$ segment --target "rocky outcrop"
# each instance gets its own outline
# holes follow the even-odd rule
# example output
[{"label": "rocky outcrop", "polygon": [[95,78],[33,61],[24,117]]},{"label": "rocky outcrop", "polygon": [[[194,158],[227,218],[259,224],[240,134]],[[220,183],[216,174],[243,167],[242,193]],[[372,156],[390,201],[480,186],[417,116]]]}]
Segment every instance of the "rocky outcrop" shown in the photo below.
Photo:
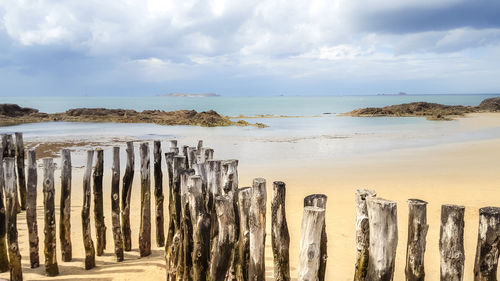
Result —
[{"label": "rocky outcrop", "polygon": [[478,106],[446,105],[434,103],[422,102],[416,102],[404,104],[394,105],[377,108],[374,107],[358,109],[342,114],[347,116],[366,117],[377,117],[381,116],[396,117],[425,117],[431,120],[451,120],[453,117],[462,116],[468,113],[481,112],[495,112],[500,111],[500,98],[490,98],[485,100]]},{"label": "rocky outcrop", "polygon": [[204,112],[198,112],[194,110],[179,110],[175,111],[147,110],[140,112],[134,110],[122,109],[90,108],[79,108],[67,110],[66,112],[52,114],[40,113],[35,109],[18,107],[18,105],[4,104],[0,104],[0,126],[12,125],[15,124],[54,121],[79,122],[105,122],[128,123],[153,123],[163,125],[188,125],[209,127],[234,125],[239,126],[245,126],[254,125],[261,128],[261,124],[251,124],[247,122],[233,122],[229,117],[223,116],[212,110]]},{"label": "rocky outcrop", "polygon": [[15,117],[29,115],[38,113],[38,110],[36,109],[20,107],[19,105],[15,104],[0,104],[0,116],[5,117]]},{"label": "rocky outcrop", "polygon": [[482,101],[478,107],[478,108],[482,110],[496,112],[500,111],[500,97],[495,97],[493,98],[489,98]]}]

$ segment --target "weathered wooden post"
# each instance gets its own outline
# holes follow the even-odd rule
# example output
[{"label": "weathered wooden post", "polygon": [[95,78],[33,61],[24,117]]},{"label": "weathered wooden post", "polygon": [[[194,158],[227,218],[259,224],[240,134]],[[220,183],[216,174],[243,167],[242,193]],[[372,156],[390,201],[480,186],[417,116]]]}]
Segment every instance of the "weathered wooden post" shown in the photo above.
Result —
[{"label": "weathered wooden post", "polygon": [[236,241],[235,224],[234,207],[232,199],[227,196],[215,196],[215,208],[217,213],[218,225],[219,231],[215,241],[214,247],[212,247],[210,271],[210,280],[219,281],[224,281],[231,265],[231,259],[234,245]]},{"label": "weathered wooden post", "polygon": [[182,154],[185,158],[185,167],[188,168],[189,168],[188,153],[188,147],[190,146],[184,145],[180,148],[182,148]]},{"label": "weathered wooden post", "polygon": [[240,229],[238,243],[238,256],[236,268],[236,276],[238,280],[248,281],[248,271],[250,259],[250,237],[249,214],[251,198],[251,187],[243,187],[238,190],[238,208],[240,226],[239,227]]},{"label": "weathered wooden post", "polygon": [[21,259],[18,242],[17,219],[17,209],[18,205],[16,205],[17,191],[17,182],[15,168],[15,159],[11,157],[7,157],[4,161],[4,175],[6,199],[7,234],[9,257],[10,280],[15,281],[23,280],[22,272]]},{"label": "weathered wooden post", "polygon": [[301,228],[301,238],[299,248],[298,281],[319,280],[319,271],[321,260],[321,249],[320,251],[323,225],[325,224],[325,209],[319,207],[307,206],[304,207],[304,211]]},{"label": "weathered wooden post", "polygon": [[37,200],[37,172],[36,155],[35,150],[30,150],[28,153],[28,167],[27,190],[27,206],[26,213],[27,223],[29,235],[30,259],[30,267],[35,268],[39,267],[39,240],[38,233],[37,214],[36,210]]},{"label": "weathered wooden post", "polygon": [[90,216],[91,192],[91,179],[94,150],[87,150],[87,159],[86,168],[84,173],[83,184],[83,203],[81,215],[82,219],[83,242],[85,250],[85,269],[87,270],[91,269],[95,267],[95,250],[93,242],[91,237]]},{"label": "weathered wooden post", "polygon": [[140,257],[150,256],[151,252],[151,205],[150,201],[151,195],[150,172],[150,157],[149,144],[146,142],[140,144],[141,170],[141,219],[140,223],[139,244]]},{"label": "weathered wooden post", "polygon": [[111,191],[112,223],[112,227],[113,233],[115,254],[118,262],[123,261],[124,259],[123,238],[120,225],[120,202],[119,198],[120,170],[120,147],[117,146],[113,147],[112,182]]},{"label": "weathered wooden post", "polygon": [[427,214],[426,209],[427,202],[417,199],[409,199],[408,202],[409,208],[408,231],[407,251],[405,272],[407,281],[424,281],[425,277],[424,262],[424,257],[426,246],[426,237],[428,228],[426,214]]},{"label": "weathered wooden post", "polygon": [[479,223],[478,238],[474,270],[474,281],[497,281],[497,273],[499,253],[500,233],[500,208],[494,207],[484,207],[479,210]]},{"label": "weathered wooden post", "polygon": [[61,152],[61,186],[60,209],[59,234],[61,245],[61,252],[63,261],[68,262],[72,260],[71,226],[70,215],[71,217],[71,186],[72,174],[71,153],[69,149],[63,149]]},{"label": "weathered wooden post", "polygon": [[251,192],[251,199],[249,213],[250,244],[249,280],[256,281],[265,281],[265,240],[266,234],[265,230],[266,222],[266,202],[267,198],[266,183],[265,179],[261,178],[257,178],[253,180]]},{"label": "weathered wooden post", "polygon": [[193,281],[202,281],[206,280],[208,269],[208,262],[210,258],[209,248],[210,250],[210,218],[205,209],[204,199],[202,191],[202,178],[199,176],[190,176],[188,182],[187,201],[188,199],[189,212],[191,216],[193,239],[192,262],[193,265],[192,270],[192,277]]},{"label": "weathered wooden post", "polygon": [[156,217],[156,242],[158,247],[163,247],[165,244],[164,223],[163,204],[164,206],[163,185],[163,174],[161,168],[161,160],[162,156],[161,143],[160,141],[154,141],[154,183],[155,189],[154,193],[155,195]]},{"label": "weathered wooden post", "polygon": [[393,280],[394,266],[398,239],[397,226],[397,206],[395,202],[380,198],[366,198],[368,214],[369,226],[370,231],[369,236],[369,253],[368,270],[366,280],[381,281],[389,281]]},{"label": "weathered wooden post", "polygon": [[367,272],[369,255],[369,224],[367,207],[366,202],[366,198],[372,198],[376,196],[376,192],[373,190],[361,189],[356,191],[355,199],[356,203],[356,260],[354,281],[365,281]]},{"label": "weathered wooden post", "polygon": [[104,167],[103,158],[103,150],[99,147],[96,151],[96,164],[93,173],[93,182],[94,204],[94,216],[96,231],[96,252],[97,256],[101,256],[103,254],[106,247],[106,228],[104,220],[103,201],[103,171]]},{"label": "weathered wooden post", "polygon": [[211,218],[211,240],[213,245],[214,240],[217,235],[218,231],[218,225],[216,212],[215,207],[215,197],[221,195],[222,175],[221,174],[221,160],[210,160],[206,162],[207,182],[206,201],[207,207],[207,211]]},{"label": "weathered wooden post", "polygon": [[55,276],[59,274],[56,252],[56,233],[55,208],[55,199],[54,176],[55,165],[52,158],[43,158],[44,170],[43,188],[44,198],[44,202],[45,226],[44,231],[45,237],[44,241],[45,247],[44,254],[45,252],[45,271],[48,276]]},{"label": "weathered wooden post", "polygon": [[188,147],[187,150],[188,164],[190,164],[186,167],[193,169],[195,169],[196,163],[197,165],[196,148],[194,147]]},{"label": "weathered wooden post", "polygon": [[134,154],[134,146],[132,141],[126,143],[127,147],[126,150],[127,156],[127,160],[126,169],[123,178],[122,199],[122,207],[121,211],[122,221],[122,230],[124,242],[124,251],[131,251],[131,238],[130,217],[130,213],[131,195],[134,172],[135,159]]},{"label": "weathered wooden post", "polygon": [[465,207],[454,205],[442,205],[441,210],[441,222],[439,247],[441,260],[440,265],[440,269],[441,281],[459,281],[463,280],[464,262],[465,258],[464,251],[463,237],[464,233],[464,217]]},{"label": "weathered wooden post", "polygon": [[180,174],[185,168],[185,156],[174,156],[172,165],[173,175],[173,183],[171,191],[171,204],[169,204],[169,214],[170,218],[169,227],[169,236],[167,237],[166,250],[166,266],[167,280],[175,280],[183,278],[182,272],[178,266],[182,261],[182,255],[183,243],[182,236],[183,234],[181,226],[181,211]]},{"label": "weathered wooden post", "polygon": [[[16,153],[15,146],[12,135],[10,134],[5,134],[3,135],[2,136],[2,144],[4,149],[3,152],[3,157],[6,158],[14,158],[16,157]],[[18,197],[16,198],[17,212],[19,213],[21,212],[21,208],[19,200],[19,198]],[[16,193],[19,197],[19,195],[17,191]]]},{"label": "weathered wooden post", "polygon": [[12,135],[10,134],[6,134],[2,136],[6,137],[4,138],[6,139],[1,141],[6,143],[3,145],[4,149],[4,158],[10,158],[10,157],[14,158],[16,155],[15,146]]},{"label": "weathered wooden post", "polygon": [[[328,255],[327,257],[327,243],[326,224],[324,224],[321,236],[320,253],[320,263],[318,277],[319,281],[324,281],[325,279],[326,267]],[[304,207],[309,206],[317,207],[322,208],[326,210],[327,196],[323,194],[312,194],[304,198]]]},{"label": "weathered wooden post", "polygon": [[173,220],[174,220],[173,215],[174,210],[173,193],[174,186],[173,185],[173,168],[174,152],[166,152],[165,155],[165,160],[167,168],[168,184],[168,203],[167,207],[169,211],[168,212],[169,217],[168,218],[167,235],[167,239],[165,244],[165,250],[167,250],[170,242],[171,244],[174,234],[175,230]]},{"label": "weathered wooden post", "polygon": [[[6,211],[4,203],[4,182],[5,184],[4,178],[3,159],[3,155],[4,147],[0,145],[0,272],[5,272],[9,270],[8,249],[7,251],[6,235],[7,231],[6,226],[7,226],[6,217]],[[2,140],[4,139],[4,135],[2,135]]]},{"label": "weathered wooden post", "polygon": [[274,264],[274,280],[281,281],[290,281],[289,253],[289,248],[290,238],[286,218],[285,198],[286,192],[285,182],[275,181],[273,184],[273,194],[271,204],[272,222],[271,227],[273,256]]},{"label": "weathered wooden post", "polygon": [[[239,225],[238,202],[238,169],[238,160],[234,159],[226,160],[221,162],[222,176],[222,193],[230,199],[233,203],[233,209],[235,216],[235,233],[237,240],[239,236]],[[233,251],[231,261],[231,265],[229,270],[227,280],[236,280],[236,266],[238,258],[238,252],[237,247],[233,247]]]},{"label": "weathered wooden post", "polygon": [[25,155],[23,138],[23,134],[20,132],[15,132],[16,144],[16,158],[18,178],[18,182],[20,195],[21,210],[26,210],[26,189],[25,166],[25,161],[24,163]]},{"label": "weathered wooden post", "polygon": [[191,217],[189,208],[187,195],[188,191],[188,180],[190,176],[194,176],[194,169],[186,169],[181,172],[181,186],[180,190],[181,194],[181,209],[182,247],[180,263],[178,267],[183,274],[182,281],[188,281],[192,280],[191,270],[192,268],[192,257],[191,255],[193,247],[193,234]]},{"label": "weathered wooden post", "polygon": [[185,169],[185,161],[184,156],[174,155],[170,154],[166,155],[167,167],[168,167],[171,184],[169,188],[169,227],[167,239],[167,247],[172,243],[174,235],[179,228],[180,230],[181,212],[181,205],[180,182],[180,175],[182,170]]},{"label": "weathered wooden post", "polygon": [[214,150],[211,148],[205,148],[204,150],[204,154],[205,162],[209,160],[213,160]]},{"label": "weathered wooden post", "polygon": [[177,146],[178,143],[177,140],[170,140],[170,144],[169,151],[174,153],[174,155],[178,155],[179,153],[179,148]]}]

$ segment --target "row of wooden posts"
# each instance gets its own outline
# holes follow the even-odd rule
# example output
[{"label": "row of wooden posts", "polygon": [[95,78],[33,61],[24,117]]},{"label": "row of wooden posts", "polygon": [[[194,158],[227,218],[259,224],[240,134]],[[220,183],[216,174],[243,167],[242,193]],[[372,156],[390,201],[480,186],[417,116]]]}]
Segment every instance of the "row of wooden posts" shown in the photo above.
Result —
[{"label": "row of wooden posts", "polygon": [[[164,232],[161,141],[154,141],[153,155],[156,240],[157,247],[165,247],[166,280],[265,280],[265,237],[267,191],[265,179],[254,179],[252,187],[238,188],[238,160],[213,161],[213,149],[203,147],[201,140],[196,147],[177,147],[177,140],[171,140],[169,150],[164,154],[168,178],[168,227]],[[17,234],[17,213],[25,209],[29,235],[31,268],[39,267],[38,230],[36,216],[37,170],[35,150],[28,151],[27,182],[24,173],[24,147],[21,133],[17,133],[15,146],[11,135],[2,135],[0,177],[0,272],[10,271],[11,280],[22,280],[21,258]],[[356,192],[356,248],[355,281],[387,281],[393,279],[396,250],[398,241],[397,228],[397,207],[395,202],[377,197],[375,191],[362,189]],[[95,267],[95,255],[102,255],[106,247],[103,201],[103,149],[88,150],[83,182],[82,223],[86,270]],[[305,197],[299,252],[298,281],[325,280],[327,260],[327,239],[325,223],[326,195],[315,194]],[[111,188],[111,208],[114,249],[117,261],[124,261],[124,251],[131,251],[130,208],[131,191],[134,172],[134,147],[132,142],[127,142],[127,162],[120,195],[120,147],[114,147]],[[441,280],[463,281],[464,261],[464,206],[442,205],[439,247],[441,258]],[[474,280],[496,280],[500,238],[500,208],[487,207],[480,209],[479,232],[474,271]],[[285,182],[274,182],[271,204],[271,236],[275,280],[290,280],[289,247],[290,240],[285,213]],[[408,281],[425,280],[424,259],[428,226],[425,200],[409,199],[408,239],[405,274]],[[58,275],[56,252],[56,236],[54,172],[55,166],[52,158],[43,158],[44,225],[45,273],[50,276]],[[139,240],[140,257],[151,255],[151,192],[149,143],[140,143],[141,214]],[[63,261],[72,261],[70,213],[71,201],[71,154],[67,148],[61,151],[61,190],[59,233]],[[92,240],[90,224],[92,185],[94,198],[94,214],[96,233],[96,248]],[[97,162],[92,166],[95,152]]]}]

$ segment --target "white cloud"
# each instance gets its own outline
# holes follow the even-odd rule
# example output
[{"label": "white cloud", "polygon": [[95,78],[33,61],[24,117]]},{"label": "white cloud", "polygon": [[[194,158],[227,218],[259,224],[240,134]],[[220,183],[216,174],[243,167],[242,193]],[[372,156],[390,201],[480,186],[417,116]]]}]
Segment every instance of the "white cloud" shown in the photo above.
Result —
[{"label": "white cloud", "polygon": [[[24,0],[14,1],[0,0],[0,40],[9,41],[0,43],[1,58],[18,64],[15,69],[39,68],[42,63],[51,64],[50,59],[44,52],[52,52],[55,61],[69,53],[78,58],[79,70],[71,68],[71,72],[92,70],[101,69],[100,76],[108,75],[117,83],[121,79],[170,83],[175,80],[217,75],[233,77],[279,77],[283,79],[318,79],[327,85],[330,78],[356,81],[360,79],[374,80],[437,79],[449,75],[477,77],[471,74],[470,69],[490,78],[497,74],[497,69],[490,65],[491,58],[486,56],[486,49],[490,55],[500,49],[500,24],[493,21],[488,28],[477,27],[472,22],[474,18],[455,25],[454,18],[445,18],[443,26],[453,25],[447,28],[421,21],[417,14],[421,12],[424,19],[430,11],[446,15],[446,9],[470,5],[466,0],[382,0],[373,2],[356,0],[273,0],[266,1],[250,0],[233,1],[225,0],[122,0],[108,1],[88,0],[84,1]],[[394,21],[403,27],[395,32],[391,29]],[[381,25],[367,28],[374,17]],[[412,16],[417,24],[405,21],[406,16]],[[9,45],[15,46],[4,51],[1,47]],[[483,21],[492,20],[486,16]]]}]

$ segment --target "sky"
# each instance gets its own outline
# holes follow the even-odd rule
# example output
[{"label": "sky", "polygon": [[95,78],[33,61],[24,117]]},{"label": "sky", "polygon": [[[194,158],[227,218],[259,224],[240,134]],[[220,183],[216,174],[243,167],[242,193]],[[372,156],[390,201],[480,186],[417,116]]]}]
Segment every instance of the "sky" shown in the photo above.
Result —
[{"label": "sky", "polygon": [[500,93],[500,0],[263,0],[257,1],[235,0],[106,0],[0,0],[0,96],[148,96],[173,92],[190,93],[217,93],[223,95],[318,95],[394,93],[403,92],[415,94],[479,93]]}]

